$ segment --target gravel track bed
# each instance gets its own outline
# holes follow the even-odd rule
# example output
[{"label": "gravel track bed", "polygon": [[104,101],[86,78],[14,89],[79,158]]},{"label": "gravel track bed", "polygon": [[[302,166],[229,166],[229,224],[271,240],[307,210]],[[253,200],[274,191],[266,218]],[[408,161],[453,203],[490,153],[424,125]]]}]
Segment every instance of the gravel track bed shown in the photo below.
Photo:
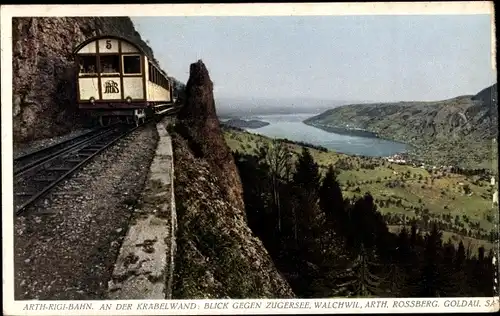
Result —
[{"label": "gravel track bed", "polygon": [[18,144],[14,144],[13,151],[13,156],[14,158],[39,150],[43,148],[48,147],[57,143],[65,141],[83,134],[92,130],[92,128],[81,128],[83,129],[78,129],[71,132],[67,134],[59,136],[37,140],[28,143]]},{"label": "gravel track bed", "polygon": [[150,124],[121,140],[107,150],[67,180],[60,184],[46,197],[28,209],[25,216],[15,218],[14,254],[15,266],[15,300],[36,299],[55,300],[102,299],[106,297],[107,286],[122,242],[127,230],[134,206],[143,189],[155,151],[158,137],[155,124]]}]

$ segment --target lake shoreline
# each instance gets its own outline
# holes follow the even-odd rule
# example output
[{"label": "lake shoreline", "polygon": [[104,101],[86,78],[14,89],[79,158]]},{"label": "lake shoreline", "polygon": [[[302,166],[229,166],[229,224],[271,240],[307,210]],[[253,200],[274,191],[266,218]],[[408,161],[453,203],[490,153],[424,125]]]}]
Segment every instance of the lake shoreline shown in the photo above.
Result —
[{"label": "lake shoreline", "polygon": [[[422,157],[422,148],[415,144],[407,143],[398,140],[383,136],[373,132],[361,129],[352,129],[341,127],[328,126],[310,122],[308,117],[303,123],[309,126],[317,128],[325,131],[331,133],[346,135],[363,137],[368,138],[380,139],[400,144],[405,145],[406,149],[405,151],[398,152],[394,155],[405,154],[409,159],[411,161],[418,164],[437,165],[455,165],[464,168],[469,168],[469,167],[453,163],[448,161],[444,162]],[[390,156],[386,156],[385,158],[390,158]]]},{"label": "lake shoreline", "polygon": [[352,129],[340,127],[330,126],[317,124],[309,122],[308,123],[306,119],[303,123],[309,126],[313,127],[318,128],[327,132],[342,135],[355,136],[359,137],[372,138],[380,138],[377,134],[372,132],[360,129]]},{"label": "lake shoreline", "polygon": [[233,119],[224,120],[223,122],[227,125],[229,125],[235,127],[247,129],[256,129],[264,127],[270,125],[271,123],[259,120],[251,119],[253,120],[246,120],[239,118],[231,118]]},{"label": "lake shoreline", "polygon": [[403,153],[408,153],[415,148],[410,144],[406,143],[385,137],[373,132],[366,130],[362,129],[339,127],[323,125],[307,122],[307,120],[304,120],[303,123],[309,126],[320,129],[326,132],[335,134],[360,137],[378,139],[400,144],[407,146],[409,148]]},{"label": "lake shoreline", "polygon": [[[387,140],[367,131],[339,129],[330,129],[320,128],[311,124],[307,124],[303,121],[318,114],[314,113],[299,113],[301,114],[279,115],[265,115],[243,116],[238,119],[243,120],[257,120],[269,122],[270,124],[259,129],[242,128],[250,133],[259,134],[273,138],[281,138],[296,142],[308,143],[315,146],[322,147],[334,152],[352,156],[370,157],[379,158],[386,158],[401,154],[406,154],[408,151],[408,146],[403,143]],[[220,118],[221,123],[226,123],[227,119]]]}]

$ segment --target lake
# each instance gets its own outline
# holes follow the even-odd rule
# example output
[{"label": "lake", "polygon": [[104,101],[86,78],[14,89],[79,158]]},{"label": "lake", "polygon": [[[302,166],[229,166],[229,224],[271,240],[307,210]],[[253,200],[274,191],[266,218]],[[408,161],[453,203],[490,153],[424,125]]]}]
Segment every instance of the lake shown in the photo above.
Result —
[{"label": "lake", "polygon": [[353,155],[360,155],[376,157],[384,157],[407,151],[408,146],[404,144],[372,137],[366,137],[343,135],[327,132],[317,128],[304,124],[302,121],[317,114],[318,113],[306,114],[285,114],[262,115],[241,117],[246,120],[255,119],[270,123],[270,125],[256,129],[246,129],[250,132],[264,135],[270,137],[285,138],[295,141],[300,141],[322,146],[331,150],[342,153]]}]

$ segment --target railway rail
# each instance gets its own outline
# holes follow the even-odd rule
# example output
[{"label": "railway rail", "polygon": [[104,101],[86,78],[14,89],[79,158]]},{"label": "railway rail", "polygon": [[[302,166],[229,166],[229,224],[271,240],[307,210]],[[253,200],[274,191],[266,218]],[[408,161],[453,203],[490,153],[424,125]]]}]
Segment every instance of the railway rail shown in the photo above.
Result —
[{"label": "railway rail", "polygon": [[119,124],[89,132],[75,140],[55,145],[37,152],[18,158],[17,162],[18,166],[14,173],[14,210],[16,215],[20,215],[31,205],[45,195],[58,184],[82,167],[97,155],[109,147],[122,138],[148,123],[135,127]]},{"label": "railway rail", "polygon": [[31,205],[45,195],[58,184],[82,167],[97,155],[115,143],[120,139],[128,135],[134,131],[152,122],[160,120],[162,117],[174,115],[178,113],[180,107],[173,107],[138,126],[132,126],[118,123],[105,127],[98,128],[73,138],[28,154],[14,158],[14,208],[16,215],[22,214]]},{"label": "railway rail", "polygon": [[90,137],[98,136],[106,131],[109,127],[100,127],[66,140],[55,144],[14,158],[14,175],[20,175],[27,172],[32,168],[34,168],[38,165],[55,157],[71,148],[75,148],[80,145],[89,140]]}]

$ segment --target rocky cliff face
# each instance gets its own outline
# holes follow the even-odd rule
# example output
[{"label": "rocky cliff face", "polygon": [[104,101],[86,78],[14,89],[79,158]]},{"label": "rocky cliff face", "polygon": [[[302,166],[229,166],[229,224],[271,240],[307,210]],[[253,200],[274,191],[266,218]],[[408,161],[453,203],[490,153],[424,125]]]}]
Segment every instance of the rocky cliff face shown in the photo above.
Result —
[{"label": "rocky cliff face", "polygon": [[109,34],[127,37],[137,43],[152,57],[152,51],[141,39],[140,35],[136,31],[132,22],[128,17],[72,17],[34,18],[13,18],[13,139],[15,144],[46,137],[57,135],[68,131],[80,121],[80,115],[76,105],[75,77],[77,68],[72,59],[72,52],[75,46],[84,40],[90,37],[103,34]]},{"label": "rocky cliff face", "polygon": [[179,114],[173,135],[175,174],[175,190],[178,225],[177,252],[173,294],[175,298],[191,299],[198,298],[279,298],[294,297],[291,288],[276,268],[272,260],[260,240],[254,236],[247,224],[242,194],[242,186],[236,166],[223,137],[216,114],[211,81],[205,65],[199,61],[191,65],[190,78],[186,87],[186,104]]}]

